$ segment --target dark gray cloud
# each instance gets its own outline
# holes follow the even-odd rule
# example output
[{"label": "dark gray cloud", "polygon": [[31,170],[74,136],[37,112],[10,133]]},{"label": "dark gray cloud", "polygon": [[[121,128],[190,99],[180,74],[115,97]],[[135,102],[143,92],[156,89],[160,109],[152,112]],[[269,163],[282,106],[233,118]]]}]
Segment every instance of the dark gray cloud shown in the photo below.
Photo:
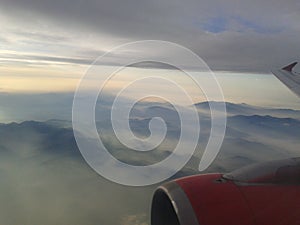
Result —
[{"label": "dark gray cloud", "polygon": [[[5,54],[1,55],[0,53],[0,58],[3,59],[7,59],[14,60],[17,62],[23,62],[27,60],[37,60],[42,62],[37,63],[40,65],[44,65],[45,63],[43,61],[50,62],[69,63],[74,64],[83,64],[88,65],[92,63],[93,61],[92,59],[74,58],[60,57],[56,57],[40,55],[28,55],[10,54]],[[4,63],[6,62],[4,61],[3,61]]]},{"label": "dark gray cloud", "polygon": [[47,34],[39,32],[30,32],[23,30],[14,30],[16,31],[12,31],[12,33],[18,36],[21,36],[26,37],[31,40],[34,41],[39,41],[43,40],[45,42],[51,42],[49,43],[56,42],[65,42],[70,41],[70,38],[64,36],[52,34]]},{"label": "dark gray cloud", "polygon": [[[80,34],[81,42],[85,42],[85,36],[94,35],[110,39],[111,44],[144,39],[161,39],[176,42],[190,48],[206,60],[212,69],[221,70],[253,71],[266,72],[272,67],[300,58],[300,46],[299,42],[300,26],[298,22],[300,18],[300,3],[295,0],[281,1],[277,0],[253,1],[238,1],[234,0],[224,1],[217,0],[209,1],[198,1],[194,0],[182,1],[161,0],[149,1],[130,0],[122,1],[76,0],[72,1],[66,0],[59,1],[17,0],[3,0],[0,4],[3,13],[12,20],[21,25],[35,24],[44,28],[58,27],[71,37],[76,42],[77,35],[72,34]],[[67,44],[68,40],[55,35],[29,34],[23,33],[24,36],[49,42],[62,42]],[[90,51],[97,50],[90,47]],[[20,30],[18,34],[22,34]]]}]

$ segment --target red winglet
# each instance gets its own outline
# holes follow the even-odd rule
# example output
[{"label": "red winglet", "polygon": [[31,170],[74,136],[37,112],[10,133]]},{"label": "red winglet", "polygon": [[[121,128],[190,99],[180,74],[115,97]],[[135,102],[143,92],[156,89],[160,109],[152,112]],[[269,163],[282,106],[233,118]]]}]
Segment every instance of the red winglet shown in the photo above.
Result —
[{"label": "red winglet", "polygon": [[282,68],[282,70],[289,71],[287,72],[292,72],[293,67],[295,67],[296,66],[298,62],[295,62],[291,64]]}]

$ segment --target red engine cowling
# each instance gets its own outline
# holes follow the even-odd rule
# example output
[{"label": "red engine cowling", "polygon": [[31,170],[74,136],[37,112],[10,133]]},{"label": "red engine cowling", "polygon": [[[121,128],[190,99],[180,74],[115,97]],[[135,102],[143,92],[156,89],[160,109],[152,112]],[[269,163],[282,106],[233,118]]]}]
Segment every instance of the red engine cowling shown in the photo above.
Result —
[{"label": "red engine cowling", "polygon": [[240,190],[233,182],[223,179],[221,174],[208,174],[206,175],[202,175],[192,176],[176,180],[165,184],[157,189],[154,195],[152,203],[151,224],[154,225],[242,225],[253,225],[254,223],[250,208],[248,206]]},{"label": "red engine cowling", "polygon": [[225,175],[219,174],[211,174],[192,176],[176,180],[165,184],[158,188],[154,194],[152,205],[152,210],[151,219],[152,225],[259,225],[300,225],[300,157],[255,164],[239,169]]}]

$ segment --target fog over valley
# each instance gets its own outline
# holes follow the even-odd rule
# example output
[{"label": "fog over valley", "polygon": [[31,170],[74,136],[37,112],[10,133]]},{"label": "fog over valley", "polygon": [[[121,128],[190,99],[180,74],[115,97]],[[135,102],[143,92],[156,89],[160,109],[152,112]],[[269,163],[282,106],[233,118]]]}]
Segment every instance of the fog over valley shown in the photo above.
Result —
[{"label": "fog over valley", "polygon": [[[29,121],[6,123],[0,124],[0,224],[92,224],[119,225],[148,225],[151,199],[152,194],[157,185],[145,187],[128,187],[110,182],[93,171],[82,158],[75,141],[71,121],[66,119],[53,119],[42,121]],[[252,163],[298,156],[300,122],[299,118],[300,112],[296,110],[286,109],[263,108],[244,104],[227,103],[228,118],[225,138],[219,154],[214,162],[205,172],[227,172]],[[180,133],[180,125],[178,115],[171,104],[160,102],[145,102],[137,103],[130,116],[130,125],[133,132],[140,137],[147,137],[149,133],[149,119],[156,116],[163,118],[167,125],[168,129],[165,140],[155,150],[148,152],[138,152],[130,150],[120,143],[114,134],[111,125],[105,116],[109,115],[109,100],[107,104],[99,105],[96,111],[97,125],[101,139],[113,156],[122,161],[135,165],[147,165],[160,161],[169,155],[177,144]],[[194,155],[186,166],[173,177],[180,177],[199,173],[198,165],[210,132],[210,115],[207,101],[195,105],[199,114],[201,129],[199,143]]]}]

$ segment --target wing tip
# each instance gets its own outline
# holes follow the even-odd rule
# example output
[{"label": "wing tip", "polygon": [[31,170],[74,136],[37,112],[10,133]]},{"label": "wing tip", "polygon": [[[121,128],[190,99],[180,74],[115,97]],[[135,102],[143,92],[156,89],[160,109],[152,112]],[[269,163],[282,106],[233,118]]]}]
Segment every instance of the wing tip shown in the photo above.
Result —
[{"label": "wing tip", "polygon": [[282,68],[282,70],[289,71],[287,72],[292,72],[293,68],[298,64],[298,62],[294,62]]}]

